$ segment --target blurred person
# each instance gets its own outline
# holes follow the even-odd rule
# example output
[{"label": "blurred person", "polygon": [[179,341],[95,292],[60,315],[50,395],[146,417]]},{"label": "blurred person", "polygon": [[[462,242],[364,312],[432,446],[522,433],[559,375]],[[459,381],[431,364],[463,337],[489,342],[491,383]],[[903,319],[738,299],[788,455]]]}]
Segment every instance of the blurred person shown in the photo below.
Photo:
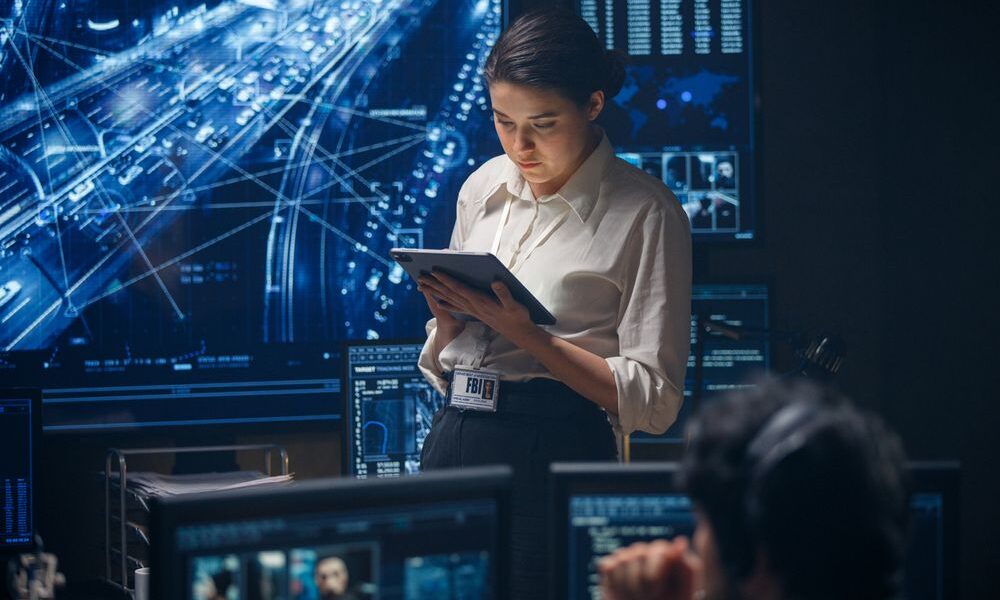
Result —
[{"label": "blurred person", "polygon": [[908,511],[905,478],[905,459],[899,439],[876,417],[860,411],[834,393],[805,383],[768,382],[706,405],[689,430],[689,444],[682,467],[681,479],[696,509],[697,526],[691,542],[682,537],[629,546],[600,561],[603,596],[608,600],[664,599],[827,600],[878,600],[896,597],[900,593]]},{"label": "blurred person", "polygon": [[357,597],[349,590],[350,583],[350,574],[347,564],[341,557],[332,555],[320,558],[314,568],[314,581],[321,600],[352,600]]}]

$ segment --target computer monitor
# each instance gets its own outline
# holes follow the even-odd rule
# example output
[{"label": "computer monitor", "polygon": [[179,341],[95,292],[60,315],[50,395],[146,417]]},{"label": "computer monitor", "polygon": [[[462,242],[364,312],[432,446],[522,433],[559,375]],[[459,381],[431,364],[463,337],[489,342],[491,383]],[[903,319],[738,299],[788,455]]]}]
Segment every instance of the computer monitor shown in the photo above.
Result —
[{"label": "computer monitor", "polygon": [[41,395],[38,389],[1,389],[0,394],[0,517],[0,556],[14,552],[23,551],[33,547],[35,530],[35,497],[36,483],[35,466],[38,456],[41,428]]},{"label": "computer monitor", "polygon": [[550,582],[551,598],[582,600],[600,597],[597,565],[601,558],[634,542],[673,538],[678,535],[690,536],[694,532],[695,518],[690,499],[678,490],[675,480],[677,465],[673,463],[556,463],[551,466],[550,499],[550,553],[553,561]]},{"label": "computer monitor", "polygon": [[618,156],[658,178],[671,188],[690,218],[694,240],[748,240],[757,237],[755,178],[756,161],[755,138],[754,2],[750,0],[701,0],[693,2],[674,0],[573,0],[572,5],[607,47],[627,51],[629,58],[623,90],[608,101],[599,121],[604,126]]},{"label": "computer monitor", "polygon": [[447,247],[459,188],[469,174],[502,151],[490,119],[488,93],[479,71],[502,26],[502,0],[349,2],[257,2],[185,0],[175,2],[75,2],[53,19],[38,2],[6,4],[19,31],[0,54],[0,349],[5,383],[43,388],[46,433],[218,438],[221,427],[231,436],[257,431],[334,429],[340,422],[340,347],[344,340],[418,337],[428,315],[424,299],[388,254],[391,247]]},{"label": "computer monitor", "polygon": [[[685,381],[684,400],[677,421],[663,434],[659,436],[636,431],[629,438],[631,444],[677,444],[683,442],[684,429],[688,420],[698,409],[694,389],[700,386],[702,399],[718,393],[747,386],[754,376],[768,370],[771,362],[771,344],[764,332],[770,325],[769,290],[767,284],[754,283],[750,284],[695,284],[692,290],[691,347],[688,359]],[[721,323],[754,332],[738,340],[734,340],[721,335],[697,332],[699,319]],[[696,355],[701,347],[703,360],[700,384],[696,365]]]},{"label": "computer monitor", "polygon": [[445,399],[425,380],[417,365],[423,342],[359,342],[345,345],[342,353],[344,366],[343,387],[345,426],[342,441],[343,473],[362,477],[390,477],[419,472],[421,451],[424,440],[430,430],[433,414],[445,405]]},{"label": "computer monitor", "polygon": [[504,466],[427,473],[407,478],[374,480],[345,479],[312,481],[286,487],[161,498],[152,511],[152,597],[156,600],[203,600],[211,586],[220,597],[258,599],[319,600],[322,579],[357,598],[406,599],[439,598],[506,599],[510,470]]},{"label": "computer monitor", "polygon": [[958,566],[959,562],[960,494],[961,468],[958,462],[942,461],[938,462],[912,462],[909,468],[911,479],[909,543],[905,562],[904,597],[910,600],[945,600],[959,597]]}]

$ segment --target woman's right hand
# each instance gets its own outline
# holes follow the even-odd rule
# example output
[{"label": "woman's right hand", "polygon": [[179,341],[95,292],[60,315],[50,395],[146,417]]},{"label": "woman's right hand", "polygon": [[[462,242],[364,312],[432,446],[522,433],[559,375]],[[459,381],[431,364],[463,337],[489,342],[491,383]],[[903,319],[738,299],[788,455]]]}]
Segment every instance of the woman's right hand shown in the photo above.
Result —
[{"label": "woman's right hand", "polygon": [[455,317],[443,303],[434,298],[430,291],[425,287],[418,285],[418,289],[424,296],[432,315],[436,320],[437,327],[436,338],[438,352],[461,334],[465,327],[465,322]]}]

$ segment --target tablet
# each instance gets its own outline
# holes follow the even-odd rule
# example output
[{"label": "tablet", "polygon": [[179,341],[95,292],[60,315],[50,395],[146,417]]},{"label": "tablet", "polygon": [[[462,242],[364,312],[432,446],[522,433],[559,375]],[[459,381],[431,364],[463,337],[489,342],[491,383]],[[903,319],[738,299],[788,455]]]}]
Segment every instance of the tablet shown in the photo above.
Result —
[{"label": "tablet", "polygon": [[[556,323],[556,319],[493,254],[484,252],[463,252],[448,250],[438,250],[395,248],[390,250],[390,254],[415,281],[421,274],[429,274],[435,269],[453,277],[474,288],[495,296],[490,286],[495,281],[501,281],[507,285],[514,299],[526,307],[534,323],[542,325],[552,325]],[[455,315],[466,320],[473,320],[469,315]]]}]

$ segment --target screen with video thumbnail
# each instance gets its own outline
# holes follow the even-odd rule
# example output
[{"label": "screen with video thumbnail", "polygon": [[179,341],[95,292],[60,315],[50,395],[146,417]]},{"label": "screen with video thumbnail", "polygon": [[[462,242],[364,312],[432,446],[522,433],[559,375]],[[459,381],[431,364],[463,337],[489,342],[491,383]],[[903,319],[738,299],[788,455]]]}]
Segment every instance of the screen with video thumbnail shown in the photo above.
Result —
[{"label": "screen with video thumbnail", "polygon": [[601,599],[600,578],[597,567],[601,559],[619,549],[634,543],[673,538],[679,535],[691,537],[695,528],[695,516],[691,500],[677,489],[675,482],[677,466],[673,463],[589,464],[584,463],[565,463],[552,466],[553,516],[551,526],[552,547],[556,556],[551,583],[551,597],[578,600]]},{"label": "screen with video thumbnail", "polygon": [[432,424],[432,416],[445,404],[445,400],[425,379],[417,366],[423,343],[371,343],[347,345],[344,351],[345,370],[344,386],[346,433],[343,437],[346,473],[360,477],[390,477],[419,472],[421,449]]},{"label": "screen with video thumbnail", "polygon": [[140,428],[230,424],[333,423],[341,417],[340,348],[343,340],[403,338],[421,336],[428,313],[424,299],[387,252],[394,247],[447,247],[458,189],[469,173],[502,151],[492,126],[481,68],[502,26],[502,0],[66,0],[58,6],[46,0],[0,3],[0,379],[44,389],[46,432],[116,432]]},{"label": "screen with video thumbnail", "polygon": [[[198,540],[196,547],[180,546],[181,551],[193,551],[189,561],[189,600],[245,599],[258,600],[325,600],[329,598],[381,599],[488,599],[492,596],[490,553],[477,536],[489,532],[494,515],[492,507],[486,502],[478,504],[443,504],[439,506],[414,508],[410,511],[289,519],[276,523],[235,522],[234,527],[248,531],[258,527],[268,527],[267,543],[249,534],[245,540],[213,533],[210,525],[182,528],[177,534],[181,539]],[[428,538],[439,538],[445,530],[450,538],[432,549],[425,543]],[[312,544],[294,534],[307,530],[316,531]],[[337,540],[336,544],[324,541],[324,537]]]},{"label": "screen with video thumbnail", "polygon": [[661,180],[673,191],[688,215],[695,239],[746,240],[755,238],[754,130],[753,9],[751,0],[656,0],[573,0],[575,9],[608,47],[625,51],[629,56],[623,90],[608,102],[599,120],[620,157]]},{"label": "screen with video thumbnail", "polygon": [[36,440],[36,425],[40,415],[36,414],[38,403],[29,394],[19,395],[18,390],[0,391],[0,556],[6,549],[31,547],[34,543],[34,468]]},{"label": "screen with video thumbnail", "polygon": [[[637,431],[630,435],[630,443],[682,443],[686,422],[698,409],[693,389],[700,385],[702,399],[714,394],[743,387],[755,376],[767,370],[770,365],[770,344],[764,332],[769,328],[769,301],[768,286],[761,284],[695,284],[692,289],[691,347],[685,377],[684,401],[676,422],[663,434],[658,436]],[[721,335],[704,332],[698,336],[698,319],[716,322],[747,331],[744,339],[734,340]],[[696,365],[696,354],[702,352],[702,372],[699,383]]]},{"label": "screen with video thumbnail", "polygon": [[[162,577],[153,581],[158,600],[328,600],[334,598],[394,600],[500,600],[504,584],[499,573],[505,572],[502,512],[506,510],[495,483],[477,490],[449,491],[455,475],[444,475],[424,481],[425,476],[385,481],[334,480],[314,501],[300,502],[304,496],[295,488],[270,498],[260,491],[246,498],[248,502],[231,504],[231,494],[192,504],[184,516],[172,517],[168,508],[158,511],[153,520],[154,558]],[[385,486],[363,490],[358,485],[409,483],[416,481],[417,487],[386,490]],[[345,494],[337,494],[343,483],[354,484]]]}]

